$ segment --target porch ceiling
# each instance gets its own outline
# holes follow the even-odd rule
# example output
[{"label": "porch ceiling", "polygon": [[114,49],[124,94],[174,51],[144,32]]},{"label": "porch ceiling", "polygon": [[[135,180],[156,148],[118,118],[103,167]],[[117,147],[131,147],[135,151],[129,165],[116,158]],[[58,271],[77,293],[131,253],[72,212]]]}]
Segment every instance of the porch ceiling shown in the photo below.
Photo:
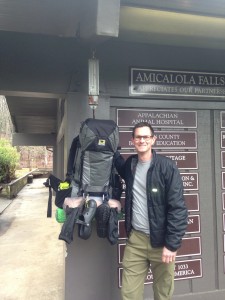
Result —
[{"label": "porch ceiling", "polygon": [[[60,37],[63,43],[68,39],[82,38],[80,34],[85,18],[93,14],[89,7],[93,0],[50,0],[46,1],[26,0],[11,1],[7,0],[0,0],[0,81],[4,82],[7,76],[6,88],[0,88],[0,94],[6,95],[7,101],[16,132],[23,133],[39,133],[48,134],[56,132],[56,114],[57,100],[65,96],[71,83],[71,78],[65,74],[57,74],[57,70],[52,69],[54,74],[64,79],[64,85],[53,87],[46,92],[45,84],[41,88],[42,83],[31,86],[31,81],[27,80],[27,87],[12,89],[10,83],[15,81],[12,72],[19,72],[12,63],[14,56],[24,66],[34,64],[34,72],[45,72],[39,69],[39,62],[38,55],[49,55],[50,61],[54,50],[59,45],[54,45],[54,49],[49,47],[50,43],[42,44],[39,51],[30,44],[31,36],[38,41],[42,36],[47,41]],[[225,49],[225,0],[185,0],[181,1],[177,0],[120,0],[120,11],[118,40],[139,43],[189,47],[195,47],[212,49]],[[68,56],[67,63],[68,67],[72,64],[70,56],[62,50],[61,54]],[[16,43],[19,34],[21,34],[24,47]],[[96,0],[100,5],[103,0]]]}]

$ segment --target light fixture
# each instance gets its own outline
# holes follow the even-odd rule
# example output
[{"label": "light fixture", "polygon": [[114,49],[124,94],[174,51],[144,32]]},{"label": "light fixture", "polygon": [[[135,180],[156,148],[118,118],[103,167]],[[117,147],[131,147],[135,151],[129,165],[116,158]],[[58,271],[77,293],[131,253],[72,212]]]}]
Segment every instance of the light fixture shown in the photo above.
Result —
[{"label": "light fixture", "polygon": [[94,53],[92,58],[88,60],[88,73],[89,79],[88,94],[89,104],[90,106],[93,110],[97,108],[98,103],[99,89],[99,62],[97,58],[96,60]]},{"label": "light fixture", "polygon": [[88,64],[89,62],[89,95],[93,95],[95,96],[99,95],[99,60],[94,57],[90,59],[89,58]]}]

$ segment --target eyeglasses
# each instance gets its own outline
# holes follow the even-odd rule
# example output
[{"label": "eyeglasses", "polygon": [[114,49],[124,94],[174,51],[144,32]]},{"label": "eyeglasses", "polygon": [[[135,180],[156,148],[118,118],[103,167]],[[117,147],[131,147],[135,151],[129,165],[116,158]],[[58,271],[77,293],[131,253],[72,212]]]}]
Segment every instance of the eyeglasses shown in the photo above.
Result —
[{"label": "eyeglasses", "polygon": [[154,136],[152,135],[146,135],[142,136],[138,135],[134,137],[134,140],[137,141],[141,141],[142,139],[147,142],[151,140],[150,139]]}]

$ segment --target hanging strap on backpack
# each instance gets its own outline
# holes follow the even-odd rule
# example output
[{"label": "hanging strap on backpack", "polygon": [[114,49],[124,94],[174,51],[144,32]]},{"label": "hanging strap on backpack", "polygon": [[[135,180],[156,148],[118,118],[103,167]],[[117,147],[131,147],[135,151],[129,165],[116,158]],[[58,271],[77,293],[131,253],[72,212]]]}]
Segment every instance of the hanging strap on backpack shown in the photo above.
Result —
[{"label": "hanging strap on backpack", "polygon": [[49,195],[48,199],[47,212],[47,218],[53,217],[52,216],[52,188],[50,183],[50,179],[48,177],[46,181],[46,182],[43,183],[45,186],[49,188]]},{"label": "hanging strap on backpack", "polygon": [[52,217],[52,189],[50,185],[49,188],[49,196],[48,200],[47,213],[47,218],[48,218]]}]

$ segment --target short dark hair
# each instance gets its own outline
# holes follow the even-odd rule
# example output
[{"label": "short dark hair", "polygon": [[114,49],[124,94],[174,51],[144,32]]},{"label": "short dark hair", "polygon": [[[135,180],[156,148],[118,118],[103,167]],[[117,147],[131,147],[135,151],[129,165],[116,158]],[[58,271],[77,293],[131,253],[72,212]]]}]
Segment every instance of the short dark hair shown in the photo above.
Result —
[{"label": "short dark hair", "polygon": [[136,124],[133,128],[132,132],[132,136],[134,139],[134,135],[136,128],[145,127],[149,127],[150,131],[151,131],[151,135],[154,136],[154,130],[152,126],[147,122],[140,122]]}]

